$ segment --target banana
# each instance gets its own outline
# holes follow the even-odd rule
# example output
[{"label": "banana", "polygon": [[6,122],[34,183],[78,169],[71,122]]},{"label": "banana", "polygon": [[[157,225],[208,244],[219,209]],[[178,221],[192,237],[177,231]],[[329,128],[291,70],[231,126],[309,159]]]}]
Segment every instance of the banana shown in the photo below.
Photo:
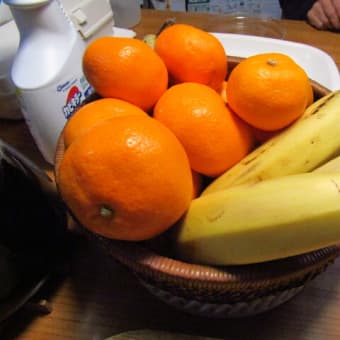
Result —
[{"label": "banana", "polygon": [[340,174],[340,156],[338,156],[333,159],[330,160],[324,164],[314,170],[313,172],[319,173],[323,172],[321,173],[339,172]]},{"label": "banana", "polygon": [[155,35],[157,34],[146,34],[143,38],[142,40],[148,45],[152,48],[154,48],[157,36]]},{"label": "banana", "polygon": [[332,158],[340,154],[340,90],[336,90],[323,97],[315,102],[306,109],[302,117],[291,126],[275,137],[269,140],[250,153],[241,161],[211,182],[201,194],[204,195],[225,189],[229,187],[246,183],[254,183],[266,179],[278,177],[286,175],[308,172],[323,164]]},{"label": "banana", "polygon": [[318,173],[310,172],[271,179],[253,184],[247,184],[241,185],[194,199],[180,224],[174,228],[174,246],[178,257],[189,262],[213,265],[241,265],[279,259],[312,251],[340,242],[340,173]]},{"label": "banana", "polygon": [[165,29],[170,26],[175,24],[176,22],[177,21],[173,18],[169,18],[162,24],[157,33],[150,33],[145,35],[142,39],[142,40],[152,48],[154,48],[156,43],[157,36]]}]

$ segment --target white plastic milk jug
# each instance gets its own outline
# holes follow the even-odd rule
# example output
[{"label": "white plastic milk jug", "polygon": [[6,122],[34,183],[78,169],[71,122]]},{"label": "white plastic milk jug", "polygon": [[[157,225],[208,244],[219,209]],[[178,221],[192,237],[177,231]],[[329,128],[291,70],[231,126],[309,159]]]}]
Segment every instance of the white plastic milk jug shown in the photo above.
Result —
[{"label": "white plastic milk jug", "polygon": [[92,93],[92,89],[83,75],[81,62],[86,43],[78,33],[70,19],[65,13],[59,0],[3,0],[6,4],[10,6],[12,14],[20,33],[20,44],[12,66],[12,79],[17,90],[17,94],[20,102],[21,110],[38,147],[47,162],[53,164],[56,146],[60,133],[68,119],[87,96]]},{"label": "white plastic milk jug", "polygon": [[0,1],[0,119],[23,119],[22,115],[20,111],[19,104],[16,97],[15,89],[11,77],[11,68],[19,43],[19,33],[11,14],[9,7]]}]

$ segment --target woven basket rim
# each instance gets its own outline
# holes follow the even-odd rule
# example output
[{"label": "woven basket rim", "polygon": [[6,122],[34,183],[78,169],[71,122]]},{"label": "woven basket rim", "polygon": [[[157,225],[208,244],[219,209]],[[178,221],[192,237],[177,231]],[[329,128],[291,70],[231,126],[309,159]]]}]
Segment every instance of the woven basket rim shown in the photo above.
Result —
[{"label": "woven basket rim", "polygon": [[276,281],[283,281],[290,282],[332,262],[337,257],[340,255],[340,245],[336,245],[323,248],[310,252],[286,258],[272,261],[245,265],[215,266],[211,265],[197,264],[185,262],[179,259],[169,257],[159,254],[141,243],[136,242],[109,240],[104,237],[93,234],[89,231],[85,231],[88,237],[92,239],[98,244],[110,255],[129,267],[135,272],[145,276],[152,276],[156,275],[165,280],[190,281],[195,280],[199,285],[204,282],[213,285],[224,285],[228,282],[229,288],[242,286],[257,287],[272,284]]}]

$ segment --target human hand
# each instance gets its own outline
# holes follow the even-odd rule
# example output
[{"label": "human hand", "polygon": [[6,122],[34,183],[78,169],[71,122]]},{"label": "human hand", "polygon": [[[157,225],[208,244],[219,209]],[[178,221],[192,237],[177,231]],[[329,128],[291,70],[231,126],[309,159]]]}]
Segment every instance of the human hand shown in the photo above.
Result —
[{"label": "human hand", "polygon": [[340,0],[317,0],[307,14],[307,18],[311,25],[319,29],[323,29],[340,30]]}]

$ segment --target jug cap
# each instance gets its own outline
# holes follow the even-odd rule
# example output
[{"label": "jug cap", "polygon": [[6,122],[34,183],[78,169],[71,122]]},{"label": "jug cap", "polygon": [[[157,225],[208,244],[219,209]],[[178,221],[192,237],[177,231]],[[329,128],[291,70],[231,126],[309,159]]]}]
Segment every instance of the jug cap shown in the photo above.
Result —
[{"label": "jug cap", "polygon": [[4,3],[11,7],[30,8],[34,8],[39,7],[49,2],[51,0],[3,0]]}]

